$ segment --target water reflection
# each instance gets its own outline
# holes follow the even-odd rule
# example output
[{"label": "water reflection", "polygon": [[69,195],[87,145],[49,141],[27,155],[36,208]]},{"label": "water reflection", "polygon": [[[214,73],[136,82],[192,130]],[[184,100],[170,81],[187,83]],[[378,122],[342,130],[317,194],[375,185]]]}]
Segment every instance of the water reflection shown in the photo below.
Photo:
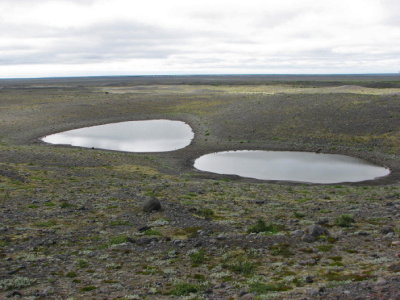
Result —
[{"label": "water reflection", "polygon": [[266,180],[277,180],[301,182],[316,183],[323,183],[356,182],[373,179],[387,175],[390,173],[389,169],[377,166],[363,160],[342,155],[328,154],[321,154],[306,152],[278,151],[230,151],[213,153],[202,156],[195,161],[194,167],[200,170],[221,174],[238,175],[244,177]]},{"label": "water reflection", "polygon": [[188,146],[193,138],[194,134],[190,126],[184,122],[168,120],[146,120],[144,121],[132,121],[108,124],[77,129],[63,132],[47,136],[42,139],[44,142],[54,144],[63,144],[91,148],[95,148],[131,152],[163,152],[176,150]]}]

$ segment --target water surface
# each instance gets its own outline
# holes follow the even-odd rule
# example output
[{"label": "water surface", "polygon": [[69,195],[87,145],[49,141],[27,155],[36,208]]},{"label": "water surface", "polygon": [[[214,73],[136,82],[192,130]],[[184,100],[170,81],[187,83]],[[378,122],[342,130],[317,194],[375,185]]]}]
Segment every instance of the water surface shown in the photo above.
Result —
[{"label": "water surface", "polygon": [[390,174],[389,169],[377,166],[360,159],[342,155],[330,154],[322,154],[307,152],[277,151],[253,151],[245,150],[243,151],[230,151],[213,153],[202,156],[195,161],[194,167],[200,170],[221,174],[234,175],[265,180],[276,180],[326,184],[344,182],[356,182],[374,179]]},{"label": "water surface", "polygon": [[91,148],[95,148],[131,152],[160,152],[171,151],[183,148],[189,145],[194,136],[194,133],[189,125],[181,121],[165,120],[145,120],[143,121],[133,121],[114,123],[71,130],[47,136],[41,139],[45,142],[53,144],[61,144]]}]

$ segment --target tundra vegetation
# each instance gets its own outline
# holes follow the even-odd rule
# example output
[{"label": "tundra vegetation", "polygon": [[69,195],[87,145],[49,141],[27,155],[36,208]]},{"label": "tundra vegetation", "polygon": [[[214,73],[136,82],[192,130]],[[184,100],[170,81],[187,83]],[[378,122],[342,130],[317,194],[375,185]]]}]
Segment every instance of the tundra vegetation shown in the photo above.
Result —
[{"label": "tundra vegetation", "polygon": [[[197,76],[193,77],[143,77],[11,80],[0,80],[0,298],[24,296],[28,299],[299,299],[331,299],[398,298],[400,279],[400,78],[396,76],[295,76],[291,77],[245,76]],[[201,172],[192,167],[194,159],[203,154],[234,149],[317,151],[350,155],[389,167],[392,172],[390,176],[373,181],[327,185],[261,181]],[[129,153],[44,144],[38,139],[46,135],[76,128],[113,122],[145,119],[169,119],[185,121],[192,126],[196,136],[191,145],[177,151],[162,153]],[[157,200],[161,203],[156,209],[144,209],[145,203]]]}]

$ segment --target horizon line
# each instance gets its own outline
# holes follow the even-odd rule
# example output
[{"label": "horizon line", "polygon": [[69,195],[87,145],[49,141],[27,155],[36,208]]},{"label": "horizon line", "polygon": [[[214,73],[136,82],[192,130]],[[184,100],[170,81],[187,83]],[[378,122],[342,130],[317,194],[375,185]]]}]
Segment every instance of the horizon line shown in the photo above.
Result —
[{"label": "horizon line", "polygon": [[62,79],[85,78],[93,78],[124,77],[186,77],[219,76],[400,76],[400,72],[395,73],[219,73],[185,74],[153,74],[119,75],[83,75],[61,76],[25,77],[0,77],[0,80],[13,80],[46,79]]}]

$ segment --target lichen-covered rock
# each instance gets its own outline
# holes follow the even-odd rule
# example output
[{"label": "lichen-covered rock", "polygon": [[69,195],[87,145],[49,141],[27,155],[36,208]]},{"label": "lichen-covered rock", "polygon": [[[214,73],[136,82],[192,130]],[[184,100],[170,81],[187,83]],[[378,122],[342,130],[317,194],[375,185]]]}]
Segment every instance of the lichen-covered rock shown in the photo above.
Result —
[{"label": "lichen-covered rock", "polygon": [[146,212],[158,211],[161,210],[161,204],[159,200],[153,197],[153,198],[148,199],[144,204],[143,207],[143,211]]},{"label": "lichen-covered rock", "polygon": [[319,225],[315,224],[310,226],[309,226],[307,230],[308,234],[309,234],[314,237],[317,238],[323,235],[328,236],[330,235],[329,231],[325,228]]}]

